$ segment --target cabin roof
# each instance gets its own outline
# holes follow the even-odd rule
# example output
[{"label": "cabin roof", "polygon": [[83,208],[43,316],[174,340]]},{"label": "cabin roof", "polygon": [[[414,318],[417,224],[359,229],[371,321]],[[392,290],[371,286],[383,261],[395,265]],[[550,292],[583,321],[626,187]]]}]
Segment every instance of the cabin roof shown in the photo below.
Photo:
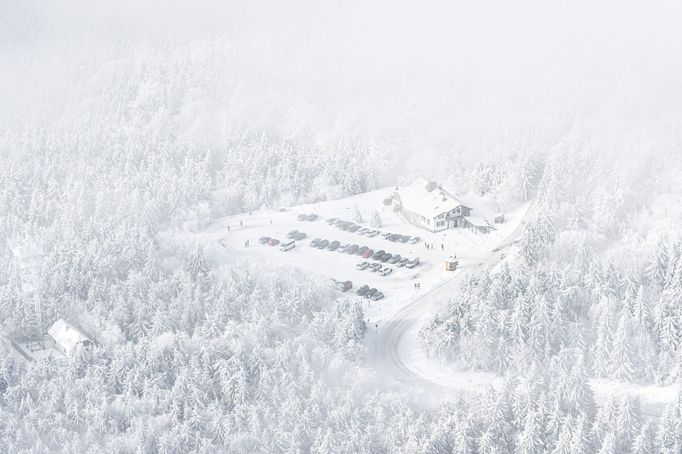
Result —
[{"label": "cabin roof", "polygon": [[450,211],[459,206],[463,206],[462,202],[440,187],[433,182],[430,182],[423,178],[419,178],[412,184],[398,191],[401,204],[404,208],[415,213],[431,219]]}]

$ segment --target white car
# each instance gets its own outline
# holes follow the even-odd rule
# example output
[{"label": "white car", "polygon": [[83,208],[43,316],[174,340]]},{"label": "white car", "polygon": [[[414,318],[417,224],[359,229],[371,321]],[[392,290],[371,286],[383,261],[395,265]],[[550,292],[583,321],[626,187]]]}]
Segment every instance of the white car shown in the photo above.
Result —
[{"label": "white car", "polygon": [[356,264],[356,269],[360,270],[364,270],[368,268],[369,267],[369,263],[365,261],[363,262]]},{"label": "white car", "polygon": [[386,276],[392,273],[393,269],[389,267],[387,267],[382,270],[381,270],[379,274],[382,276]]},{"label": "white car", "polygon": [[295,241],[293,240],[289,240],[291,241],[287,241],[280,244],[280,251],[285,252],[290,250],[294,248],[295,246]]}]

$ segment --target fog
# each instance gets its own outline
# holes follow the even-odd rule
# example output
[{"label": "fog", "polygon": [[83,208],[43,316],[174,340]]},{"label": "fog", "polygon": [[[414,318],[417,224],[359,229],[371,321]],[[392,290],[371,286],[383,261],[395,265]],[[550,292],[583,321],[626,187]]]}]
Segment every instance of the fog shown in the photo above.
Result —
[{"label": "fog", "polygon": [[[228,123],[238,121],[252,128],[287,137],[360,136],[392,143],[411,155],[452,150],[503,151],[521,146],[545,149],[566,140],[590,144],[602,153],[610,151],[642,153],[659,145],[662,137],[675,136],[682,109],[681,68],[682,38],[679,26],[682,10],[678,2],[662,2],[653,7],[645,2],[530,1],[510,2],[312,2],[192,2],[192,6],[177,1],[107,2],[28,2],[3,0],[0,4],[2,36],[0,106],[5,123],[38,121],[47,128],[51,117],[89,114],[81,100],[99,96],[96,85],[105,77],[116,77],[117,67],[148,66],[142,74],[153,74],[154,83],[164,84],[176,75],[161,68],[164,60],[186,59],[185,74],[211,73],[211,81],[193,95],[207,113]],[[203,140],[217,144],[228,140],[227,133],[203,129]],[[163,102],[186,103],[166,93]],[[100,109],[113,108],[101,99]],[[199,54],[200,65],[191,61]]]}]

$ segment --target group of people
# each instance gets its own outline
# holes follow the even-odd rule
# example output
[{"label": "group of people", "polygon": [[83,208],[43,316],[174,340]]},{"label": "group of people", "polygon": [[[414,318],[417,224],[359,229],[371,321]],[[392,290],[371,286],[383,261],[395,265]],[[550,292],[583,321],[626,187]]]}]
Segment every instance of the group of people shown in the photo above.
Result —
[{"label": "group of people", "polygon": [[[426,250],[433,250],[434,248],[433,244],[431,244],[424,242]],[[444,243],[441,243],[441,250],[443,251],[445,250]]]}]

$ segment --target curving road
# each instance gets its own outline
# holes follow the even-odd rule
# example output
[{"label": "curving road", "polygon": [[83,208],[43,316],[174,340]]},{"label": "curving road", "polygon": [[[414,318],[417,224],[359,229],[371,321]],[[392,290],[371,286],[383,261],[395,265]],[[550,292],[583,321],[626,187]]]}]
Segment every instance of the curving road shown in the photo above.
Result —
[{"label": "curving road", "polygon": [[448,302],[448,298],[456,292],[466,271],[487,269],[496,265],[502,260],[502,252],[516,241],[523,232],[528,222],[536,213],[536,206],[534,202],[529,205],[523,219],[512,233],[495,248],[484,254],[477,263],[466,265],[457,270],[450,279],[410,301],[384,322],[376,337],[375,351],[379,361],[385,365],[385,369],[393,379],[426,391],[435,391],[441,396],[445,395],[460,396],[464,393],[474,392],[501,380],[492,374],[483,372],[459,372],[448,369],[446,365],[439,364],[435,368],[433,363],[429,361],[417,340],[419,330],[432,315]]},{"label": "curving road", "polygon": [[[418,334],[420,329],[429,318],[448,302],[448,298],[456,292],[466,271],[491,269],[502,260],[502,253],[520,237],[529,221],[537,214],[537,207],[534,201],[529,207],[521,223],[510,235],[495,248],[483,255],[478,263],[465,266],[456,271],[451,278],[407,303],[382,324],[382,328],[376,334],[374,350],[377,362],[383,365],[388,377],[408,386],[411,391],[439,402],[445,399],[461,397],[467,394],[477,394],[488,386],[501,383],[501,378],[491,373],[474,371],[464,372],[451,369],[445,364],[429,360],[418,342]],[[653,386],[640,386],[604,380],[590,380],[598,405],[607,402],[609,397],[615,393],[627,394],[638,396],[641,401],[642,414],[656,419],[660,417],[666,404],[677,401],[680,384],[661,388]]]}]

